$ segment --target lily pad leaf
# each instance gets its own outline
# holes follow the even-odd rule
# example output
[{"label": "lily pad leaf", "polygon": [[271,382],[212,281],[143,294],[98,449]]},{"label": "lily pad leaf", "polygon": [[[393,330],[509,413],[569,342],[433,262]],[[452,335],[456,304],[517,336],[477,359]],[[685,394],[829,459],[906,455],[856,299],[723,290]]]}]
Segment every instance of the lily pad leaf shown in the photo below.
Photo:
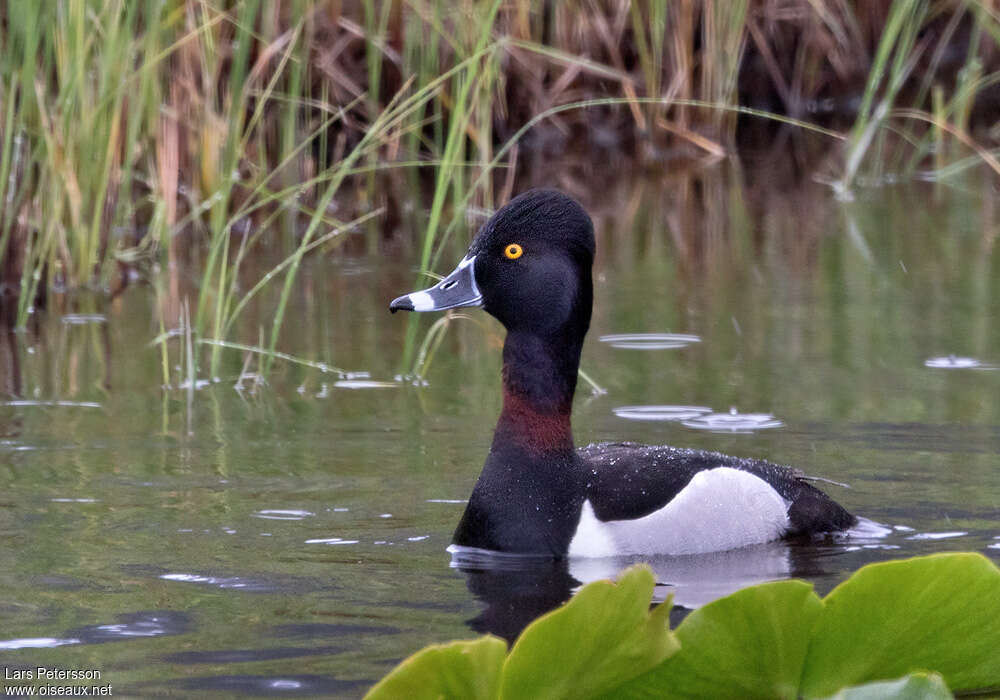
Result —
[{"label": "lily pad leaf", "polygon": [[922,674],[915,674],[891,681],[878,681],[843,689],[826,700],[952,700],[953,696],[939,674]]},{"label": "lily pad leaf", "polygon": [[665,696],[684,698],[796,698],[809,639],[823,608],[822,602],[807,583],[791,580],[753,586],[711,603],[691,613],[675,630],[682,649],[663,664],[629,683],[608,698],[661,698]]},{"label": "lily pad leaf", "polygon": [[940,673],[951,690],[956,692],[1000,687],[1000,575],[1000,569],[978,553],[951,553],[873,564],[859,570],[824,599],[824,611],[814,631],[806,659],[801,689],[803,695],[815,697],[829,696],[844,686],[900,677],[910,673],[930,670]]},{"label": "lily pad leaf", "polygon": [[494,700],[499,696],[500,674],[507,651],[507,644],[497,637],[485,636],[473,641],[458,641],[428,647],[406,659],[367,693],[366,700],[396,700],[401,697],[410,700]]},{"label": "lily pad leaf", "polygon": [[513,700],[525,698],[536,700],[563,698],[583,699],[597,697],[618,688],[622,684],[660,664],[677,650],[678,643],[669,627],[669,613],[672,606],[669,600],[650,611],[649,605],[655,583],[652,572],[645,565],[626,570],[616,583],[601,581],[584,586],[566,605],[540,618],[527,627],[513,647],[503,669],[501,697]]}]

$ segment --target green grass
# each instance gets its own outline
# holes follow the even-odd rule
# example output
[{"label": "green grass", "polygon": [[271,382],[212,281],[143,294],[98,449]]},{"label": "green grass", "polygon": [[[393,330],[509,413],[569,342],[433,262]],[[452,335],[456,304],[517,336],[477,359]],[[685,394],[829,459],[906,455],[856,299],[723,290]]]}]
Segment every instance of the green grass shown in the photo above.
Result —
[{"label": "green grass", "polygon": [[[349,12],[342,3],[321,1],[68,0],[46,3],[12,0],[0,12],[0,282],[6,287],[4,318],[24,327],[42,292],[118,294],[133,271],[153,283],[164,330],[180,327],[185,300],[190,297],[193,371],[216,375],[226,342],[266,348],[261,370],[267,374],[280,347],[289,301],[305,256],[339,245],[350,231],[369,236],[374,249],[385,200],[413,201],[419,214],[410,231],[419,266],[417,287],[444,264],[457,239],[470,235],[464,214],[470,204],[491,210],[514,190],[515,162],[536,156],[522,145],[528,131],[570,134],[569,144],[596,126],[618,133],[628,158],[675,148],[697,160],[733,156],[742,119],[763,118],[830,135],[827,179],[842,196],[884,176],[946,178],[972,166],[999,170],[993,134],[977,129],[976,99],[1000,82],[1000,15],[981,1],[901,0],[862,13],[843,2],[798,1],[794,11],[771,15],[773,5],[759,1],[559,3],[548,8],[525,0],[366,0]],[[418,316],[410,317],[402,366],[422,375],[447,322],[421,340]],[[279,289],[267,329],[241,326],[242,312],[271,284]],[[856,98],[857,108],[819,121],[808,105]],[[281,263],[259,274],[248,261],[277,252]]]}]

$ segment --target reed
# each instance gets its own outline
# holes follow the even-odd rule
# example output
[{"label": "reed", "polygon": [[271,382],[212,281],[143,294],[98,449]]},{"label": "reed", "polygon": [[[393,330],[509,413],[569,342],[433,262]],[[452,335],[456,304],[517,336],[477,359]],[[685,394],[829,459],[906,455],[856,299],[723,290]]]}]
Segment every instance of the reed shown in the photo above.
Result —
[{"label": "reed", "polygon": [[[967,0],[897,0],[881,3],[678,0],[536,3],[525,0],[391,0],[262,2],[258,0],[67,0],[51,4],[12,0],[0,8],[0,275],[4,319],[23,326],[36,308],[84,289],[115,296],[138,274],[156,287],[165,338],[180,324],[185,297],[191,297],[192,360],[195,371],[206,351],[210,376],[216,376],[225,342],[265,348],[264,373],[278,353],[288,303],[305,256],[341,244],[347,232],[379,232],[379,213],[430,189],[411,234],[420,257],[419,282],[425,281],[458,231],[465,231],[468,206],[489,210],[510,196],[516,176],[550,160],[554,143],[564,151],[614,148],[624,157],[655,164],[668,152],[705,162],[736,154],[746,118],[819,126],[843,136],[828,145],[828,179],[841,195],[886,176],[943,178],[978,164],[993,168],[995,139],[977,109],[1000,81],[1000,15],[992,4]],[[263,341],[241,337],[241,312],[271,284],[280,285]],[[420,374],[418,319],[409,324],[404,367]],[[281,262],[254,279],[248,260],[277,252]],[[423,342],[427,359],[447,324]]]}]

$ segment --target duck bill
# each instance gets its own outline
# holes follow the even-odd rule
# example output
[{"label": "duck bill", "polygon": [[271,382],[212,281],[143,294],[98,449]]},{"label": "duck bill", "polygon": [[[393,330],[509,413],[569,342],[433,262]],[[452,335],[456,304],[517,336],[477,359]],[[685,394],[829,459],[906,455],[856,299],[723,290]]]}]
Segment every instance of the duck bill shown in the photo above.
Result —
[{"label": "duck bill", "polygon": [[474,268],[475,256],[468,256],[459,263],[455,270],[433,287],[401,296],[390,302],[389,310],[394,313],[400,310],[421,312],[428,311],[438,311],[457,307],[482,305],[482,295],[475,281]]}]

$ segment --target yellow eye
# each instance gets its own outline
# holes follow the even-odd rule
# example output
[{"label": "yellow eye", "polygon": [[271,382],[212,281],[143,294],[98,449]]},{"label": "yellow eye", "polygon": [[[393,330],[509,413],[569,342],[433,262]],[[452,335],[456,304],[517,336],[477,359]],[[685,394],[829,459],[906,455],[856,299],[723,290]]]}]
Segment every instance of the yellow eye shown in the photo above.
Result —
[{"label": "yellow eye", "polygon": [[519,258],[523,254],[523,250],[521,246],[517,244],[509,244],[504,250],[504,255],[509,259],[515,259]]}]

